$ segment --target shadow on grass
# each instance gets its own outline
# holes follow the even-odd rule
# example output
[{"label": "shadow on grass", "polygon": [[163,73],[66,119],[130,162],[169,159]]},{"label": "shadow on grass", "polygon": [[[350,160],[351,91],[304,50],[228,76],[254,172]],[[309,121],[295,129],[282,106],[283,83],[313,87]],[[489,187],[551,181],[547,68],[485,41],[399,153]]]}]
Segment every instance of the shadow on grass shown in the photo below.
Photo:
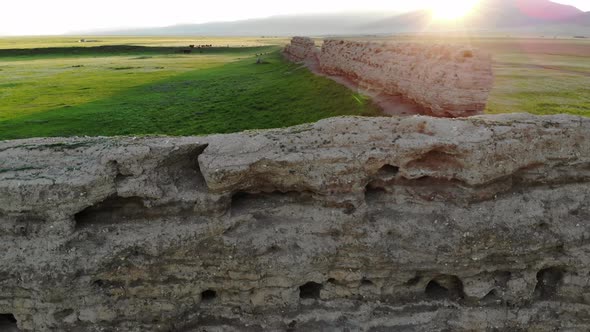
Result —
[{"label": "shadow on grass", "polygon": [[379,115],[381,110],[367,99],[328,79],[316,76],[306,70],[296,70],[300,66],[284,61],[277,51],[266,57],[267,65],[257,65],[255,56],[214,68],[192,71],[170,78],[126,90],[108,98],[72,107],[64,107],[0,122],[0,139],[9,139],[50,136],[95,136],[164,134],[169,135],[198,135],[236,132],[251,129],[261,129],[283,127],[317,121],[324,118],[343,115]]}]

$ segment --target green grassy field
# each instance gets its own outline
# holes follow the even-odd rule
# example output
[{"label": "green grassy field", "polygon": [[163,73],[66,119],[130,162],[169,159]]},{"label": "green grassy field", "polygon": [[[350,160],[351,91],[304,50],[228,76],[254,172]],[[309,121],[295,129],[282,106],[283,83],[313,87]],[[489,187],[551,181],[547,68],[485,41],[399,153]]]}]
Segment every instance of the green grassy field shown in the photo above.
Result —
[{"label": "green grassy field", "polygon": [[[172,37],[168,36],[158,37],[144,37],[140,36],[134,37],[116,36],[96,37],[74,36],[54,36],[50,37],[4,37],[0,38],[0,49],[28,49],[41,48],[64,47],[89,47],[120,45],[137,46],[160,47],[185,47],[191,44],[199,45],[206,44],[212,44],[216,46],[246,47],[276,45],[282,45],[288,42],[288,38],[281,37],[251,38],[245,37],[241,38],[231,37]],[[80,39],[85,39],[89,42],[79,43]]]},{"label": "green grassy field", "polygon": [[516,54],[517,55],[503,55],[496,58],[495,69],[495,84],[491,94],[487,109],[487,113],[526,112],[542,115],[563,113],[586,116],[590,116],[590,57],[567,56],[567,55],[524,56]]},{"label": "green grassy field", "polygon": [[510,43],[505,40],[478,41],[475,45],[488,51],[493,54],[495,82],[488,104],[487,113],[526,112],[542,115],[565,113],[586,116],[590,116],[590,41],[570,39],[559,40],[549,39],[532,39],[528,40],[515,40]]},{"label": "green grassy field", "polygon": [[[91,42],[81,43],[74,37],[50,38],[0,38],[0,140],[44,136],[99,135],[144,135],[148,134],[197,135],[289,126],[339,115],[378,115],[379,111],[369,100],[330,80],[315,76],[304,68],[284,61],[278,52],[287,39],[275,38],[150,38],[98,37]],[[590,116],[590,42],[573,40],[482,38],[450,42],[469,43],[493,53],[495,84],[488,105],[487,113],[526,112],[538,114],[566,113]],[[189,44],[214,44],[213,48],[195,50],[190,54],[182,53]],[[262,54],[266,64],[255,64],[258,54]]]},{"label": "green grassy field", "polygon": [[[144,135],[149,134],[194,135],[235,132],[241,130],[290,126],[339,115],[377,115],[380,111],[369,100],[328,79],[315,76],[302,67],[283,60],[276,45],[252,46],[252,41],[242,40],[240,46],[222,46],[193,51],[193,54],[182,54],[183,47],[165,46],[128,46],[68,47],[21,49],[0,49],[0,74],[4,78],[0,84],[0,139],[46,136],[98,135]],[[257,54],[263,54],[264,64],[256,64]]]}]

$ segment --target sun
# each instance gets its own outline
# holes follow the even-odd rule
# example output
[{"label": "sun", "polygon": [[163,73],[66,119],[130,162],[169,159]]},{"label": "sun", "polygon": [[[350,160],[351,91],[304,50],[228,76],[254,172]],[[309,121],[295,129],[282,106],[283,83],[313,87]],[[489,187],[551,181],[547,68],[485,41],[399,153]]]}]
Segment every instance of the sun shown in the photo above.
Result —
[{"label": "sun", "polygon": [[434,2],[429,6],[433,16],[433,19],[440,21],[449,21],[458,20],[464,17],[473,11],[479,2],[479,0],[452,0],[448,1],[434,0]]}]

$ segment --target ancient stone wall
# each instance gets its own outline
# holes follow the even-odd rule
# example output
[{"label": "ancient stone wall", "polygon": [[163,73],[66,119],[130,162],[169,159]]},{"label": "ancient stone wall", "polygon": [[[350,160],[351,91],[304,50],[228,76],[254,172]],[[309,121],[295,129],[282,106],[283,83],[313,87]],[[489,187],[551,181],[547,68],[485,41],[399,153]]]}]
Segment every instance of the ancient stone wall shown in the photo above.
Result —
[{"label": "ancient stone wall", "polygon": [[305,37],[294,37],[288,45],[284,48],[283,53],[287,59],[294,62],[317,61],[317,57],[319,53],[315,45],[315,43],[311,38]]},{"label": "ancient stone wall", "polygon": [[590,119],[568,116],[538,117],[518,114],[451,119],[423,117],[393,118],[337,118],[286,129],[201,137],[32,139],[0,142],[0,327],[17,325],[23,331],[384,331],[556,331],[587,331],[590,326]]},{"label": "ancient stone wall", "polygon": [[[321,73],[343,77],[357,84],[360,88],[373,94],[396,96],[400,95],[413,101],[424,108],[423,112],[436,117],[459,117],[483,114],[493,82],[491,59],[490,55],[469,46],[396,42],[365,42],[338,40],[325,40],[318,58]],[[287,57],[295,61],[302,61],[310,52],[312,40],[298,37],[285,49],[286,54],[295,54]]]}]

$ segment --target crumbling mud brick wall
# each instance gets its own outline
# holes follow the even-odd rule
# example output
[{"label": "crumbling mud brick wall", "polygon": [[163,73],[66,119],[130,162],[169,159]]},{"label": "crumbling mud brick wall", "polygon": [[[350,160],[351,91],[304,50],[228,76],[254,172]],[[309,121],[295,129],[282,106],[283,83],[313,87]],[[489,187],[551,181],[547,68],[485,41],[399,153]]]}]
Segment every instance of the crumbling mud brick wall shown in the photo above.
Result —
[{"label": "crumbling mud brick wall", "polygon": [[590,330],[590,119],[570,116],[539,117],[516,114],[450,119],[423,117],[393,118],[335,118],[293,128],[201,137],[32,139],[0,142],[0,323],[25,331],[306,331],[329,330],[375,331],[398,330],[427,331],[471,331],[500,330],[523,331]]}]

